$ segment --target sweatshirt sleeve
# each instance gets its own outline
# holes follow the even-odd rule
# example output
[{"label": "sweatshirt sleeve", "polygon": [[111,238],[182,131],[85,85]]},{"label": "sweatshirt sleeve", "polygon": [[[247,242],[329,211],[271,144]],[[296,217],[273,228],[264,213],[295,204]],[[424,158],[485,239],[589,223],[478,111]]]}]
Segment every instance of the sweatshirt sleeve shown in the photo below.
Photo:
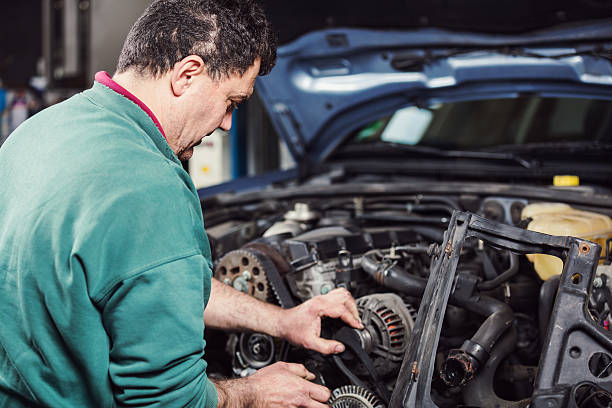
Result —
[{"label": "sweatshirt sleeve", "polygon": [[202,276],[209,276],[208,263],[200,253],[171,261],[151,268],[121,281],[109,295],[103,307],[103,323],[111,341],[109,373],[117,405],[123,407],[217,407],[217,392],[215,386],[206,376],[207,363],[204,359],[204,325],[203,320],[204,300]]}]

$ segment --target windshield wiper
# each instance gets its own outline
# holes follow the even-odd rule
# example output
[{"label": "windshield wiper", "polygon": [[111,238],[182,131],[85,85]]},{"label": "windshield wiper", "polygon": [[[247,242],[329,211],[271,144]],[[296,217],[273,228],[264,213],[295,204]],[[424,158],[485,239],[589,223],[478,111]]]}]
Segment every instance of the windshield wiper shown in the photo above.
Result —
[{"label": "windshield wiper", "polygon": [[[458,158],[493,160],[499,160],[512,161],[519,164],[527,169],[531,169],[539,167],[539,162],[536,160],[530,160],[517,155],[513,153],[489,152],[483,151],[446,150],[431,147],[421,146],[412,146],[412,148],[416,148],[424,153],[427,153],[441,157]],[[401,146],[405,147],[407,146],[403,145]]]},{"label": "windshield wiper", "polygon": [[585,142],[550,142],[534,143],[520,144],[500,145],[483,149],[482,151],[488,153],[508,152],[537,153],[544,153],[548,152],[559,153],[597,153],[607,151],[612,151],[612,144],[608,143],[603,143],[596,141]]},{"label": "windshield wiper", "polygon": [[436,157],[453,158],[476,159],[480,160],[511,161],[517,163],[523,167],[530,169],[539,168],[539,163],[537,160],[527,159],[513,153],[492,152],[486,151],[448,150],[427,146],[406,145],[402,144],[383,142],[385,143],[369,143],[361,145],[353,145],[350,150],[356,149],[360,151],[365,150],[372,153],[372,149],[383,149],[385,150],[390,148],[407,152],[433,156]]}]

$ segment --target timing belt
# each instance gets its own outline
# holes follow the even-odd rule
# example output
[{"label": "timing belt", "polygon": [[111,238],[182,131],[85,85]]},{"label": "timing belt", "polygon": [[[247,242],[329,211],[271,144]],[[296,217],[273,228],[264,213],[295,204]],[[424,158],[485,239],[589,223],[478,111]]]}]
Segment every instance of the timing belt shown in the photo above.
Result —
[{"label": "timing belt", "polygon": [[283,308],[290,308],[296,305],[294,300],[290,293],[284,280],[275,264],[269,259],[267,255],[255,249],[249,249],[257,255],[263,267],[270,286],[279,304]]},{"label": "timing belt", "polygon": [[[274,294],[281,308],[285,309],[293,307],[296,305],[294,300],[290,293],[284,280],[275,264],[264,254],[254,249],[252,251],[261,254],[260,259],[264,268],[268,283]],[[290,347],[289,341],[283,340],[278,357],[279,361],[286,361]]]}]

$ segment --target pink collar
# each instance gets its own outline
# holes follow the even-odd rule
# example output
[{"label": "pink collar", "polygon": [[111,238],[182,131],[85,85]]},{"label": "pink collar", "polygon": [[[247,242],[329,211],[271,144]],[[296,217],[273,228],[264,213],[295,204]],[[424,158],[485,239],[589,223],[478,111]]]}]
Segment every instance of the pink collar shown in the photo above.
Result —
[{"label": "pink collar", "polygon": [[130,100],[140,107],[152,120],[167,141],[165,133],[160,123],[152,111],[139,99],[112,79],[109,74],[104,71],[96,72],[95,79],[96,81]]}]

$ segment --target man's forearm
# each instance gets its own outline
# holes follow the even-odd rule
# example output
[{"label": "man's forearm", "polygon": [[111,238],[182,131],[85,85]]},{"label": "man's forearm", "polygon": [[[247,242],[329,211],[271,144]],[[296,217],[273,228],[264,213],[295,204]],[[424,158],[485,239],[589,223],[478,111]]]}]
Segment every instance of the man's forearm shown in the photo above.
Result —
[{"label": "man's forearm", "polygon": [[232,330],[248,331],[252,331],[264,333],[277,337],[281,337],[283,333],[280,326],[282,309],[274,305],[260,301],[253,297],[239,291],[213,278],[211,286],[211,292],[210,299],[204,313],[204,322],[209,327]]},{"label": "man's forearm", "polygon": [[230,380],[215,380],[213,382],[217,390],[217,396],[218,400],[217,405],[218,408],[232,408],[249,407],[254,406],[254,394],[253,390],[249,389],[249,384],[247,379],[234,379]]}]

